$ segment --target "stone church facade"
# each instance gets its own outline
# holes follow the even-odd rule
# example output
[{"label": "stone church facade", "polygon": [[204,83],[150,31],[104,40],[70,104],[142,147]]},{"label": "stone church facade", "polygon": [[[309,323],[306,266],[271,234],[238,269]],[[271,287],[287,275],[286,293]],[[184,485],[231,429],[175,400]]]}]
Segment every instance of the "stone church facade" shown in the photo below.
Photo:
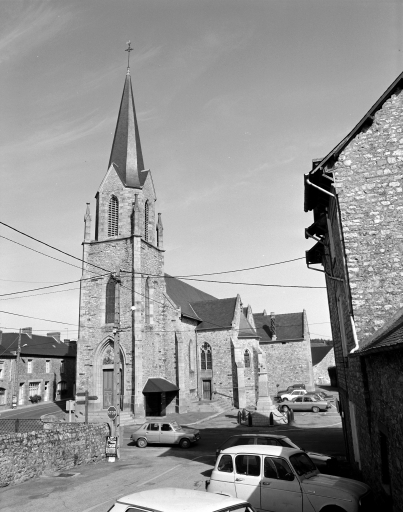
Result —
[{"label": "stone church facade", "polygon": [[[267,359],[268,349],[262,346],[251,308],[244,308],[240,296],[218,299],[164,273],[163,226],[161,216],[156,209],[156,195],[151,171],[145,170],[133,96],[129,69],[126,77],[108,169],[97,191],[94,224],[88,204],[84,220],[83,263],[80,298],[80,328],[77,346],[77,394],[86,391],[95,398],[90,402],[90,414],[103,411],[113,404],[114,386],[119,386],[121,409],[137,417],[163,415],[170,412],[185,412],[204,402],[218,401],[226,405],[240,408],[256,404],[259,394],[259,384],[271,373]],[[309,347],[309,339],[299,336],[293,358],[301,361],[299,379],[312,386],[312,364]],[[114,381],[115,333],[117,327],[119,334],[119,384]],[[265,345],[278,341],[265,332]],[[285,342],[273,351],[279,351]]]}]

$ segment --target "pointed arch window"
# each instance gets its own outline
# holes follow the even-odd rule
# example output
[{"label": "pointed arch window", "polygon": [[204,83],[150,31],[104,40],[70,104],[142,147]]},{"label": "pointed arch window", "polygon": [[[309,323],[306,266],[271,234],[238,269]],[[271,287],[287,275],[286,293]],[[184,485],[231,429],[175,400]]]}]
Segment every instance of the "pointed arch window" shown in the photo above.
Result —
[{"label": "pointed arch window", "polygon": [[144,237],[147,242],[149,239],[149,201],[147,200],[145,204],[144,217],[145,224],[144,231]]},{"label": "pointed arch window", "polygon": [[119,209],[119,205],[118,200],[115,196],[112,196],[109,201],[108,216],[108,236],[117,236],[118,234]]},{"label": "pointed arch window", "polygon": [[247,350],[245,350],[244,355],[244,364],[245,368],[250,368],[251,364],[250,352]]},{"label": "pointed arch window", "polygon": [[204,370],[211,370],[212,368],[212,350],[210,345],[206,342],[201,346],[201,369]]},{"label": "pointed arch window", "polygon": [[115,300],[116,282],[111,276],[106,287],[106,298],[105,319],[105,323],[114,323],[115,319]]}]

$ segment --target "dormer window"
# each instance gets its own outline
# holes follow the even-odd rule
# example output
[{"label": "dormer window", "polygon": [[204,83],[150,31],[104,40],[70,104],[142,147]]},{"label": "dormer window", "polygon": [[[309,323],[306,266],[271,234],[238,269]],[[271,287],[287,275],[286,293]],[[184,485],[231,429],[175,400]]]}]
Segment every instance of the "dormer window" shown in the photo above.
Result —
[{"label": "dormer window", "polygon": [[119,206],[118,199],[114,196],[112,196],[109,201],[108,218],[108,236],[118,236],[118,228]]}]

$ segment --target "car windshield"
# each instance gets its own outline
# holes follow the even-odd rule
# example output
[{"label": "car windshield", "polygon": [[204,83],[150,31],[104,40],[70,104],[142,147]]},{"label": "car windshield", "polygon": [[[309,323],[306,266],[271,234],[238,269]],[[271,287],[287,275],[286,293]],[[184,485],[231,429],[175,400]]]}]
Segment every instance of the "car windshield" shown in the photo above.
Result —
[{"label": "car windshield", "polygon": [[181,426],[182,425],[180,425],[176,422],[172,422],[171,424],[173,428],[175,431],[179,431],[183,430]]},{"label": "car windshield", "polygon": [[318,471],[315,465],[306,453],[298,453],[290,456],[290,461],[298,475],[308,478],[312,476],[318,472]]},{"label": "car windshield", "polygon": [[225,509],[218,511],[221,512],[256,512],[252,506],[245,504],[241,504],[241,505]]}]

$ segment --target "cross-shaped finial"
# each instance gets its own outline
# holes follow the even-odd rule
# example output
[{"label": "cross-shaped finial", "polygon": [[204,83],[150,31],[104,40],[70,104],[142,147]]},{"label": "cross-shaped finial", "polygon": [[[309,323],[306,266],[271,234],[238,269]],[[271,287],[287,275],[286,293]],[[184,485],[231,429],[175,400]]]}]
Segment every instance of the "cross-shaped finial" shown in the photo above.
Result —
[{"label": "cross-shaped finial", "polygon": [[126,43],[128,46],[128,48],[124,50],[128,52],[128,65],[127,67],[129,73],[130,65],[129,63],[130,53],[133,49],[132,47],[131,49],[131,42],[130,40]]}]

